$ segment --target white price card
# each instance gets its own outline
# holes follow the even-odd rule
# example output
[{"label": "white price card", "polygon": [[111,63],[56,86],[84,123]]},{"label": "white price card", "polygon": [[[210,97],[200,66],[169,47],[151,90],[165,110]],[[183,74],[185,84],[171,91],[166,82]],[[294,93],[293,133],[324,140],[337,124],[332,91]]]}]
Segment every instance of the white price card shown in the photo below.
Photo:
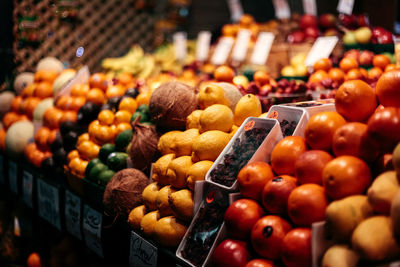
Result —
[{"label": "white price card", "polygon": [[98,256],[103,257],[103,251],[101,242],[102,220],[102,214],[99,212],[93,209],[88,205],[84,204],[83,211],[83,234],[85,239],[85,243],[88,248],[95,252]]},{"label": "white price card", "polygon": [[0,184],[5,184],[4,169],[4,160],[3,155],[0,154]]},{"label": "white price card", "polygon": [[243,8],[241,4],[240,0],[227,0],[227,1],[231,16],[231,20],[234,22],[238,22],[241,17],[242,17],[243,13]]},{"label": "white price card", "polygon": [[206,61],[208,57],[210,45],[210,43],[212,35],[210,31],[200,31],[197,38],[196,51],[196,59],[200,61]]},{"label": "white price card", "polygon": [[251,31],[246,29],[241,29],[238,33],[235,45],[233,49],[232,56],[233,60],[241,62],[246,58],[247,51],[251,35]]},{"label": "white price card", "polygon": [[10,159],[8,169],[9,185],[10,189],[13,193],[18,194],[18,176],[17,163],[11,160]]},{"label": "white price card", "polygon": [[317,16],[317,7],[316,0],[302,0],[303,4],[303,9],[305,14],[309,14],[315,16]]},{"label": "white price card", "polygon": [[313,66],[316,61],[322,58],[328,58],[329,56],[332,52],[338,41],[339,40],[337,36],[328,36],[326,37],[319,37],[314,43],[306,58],[305,63],[306,66]]},{"label": "white price card", "polygon": [[213,55],[211,59],[211,63],[215,65],[221,65],[225,63],[228,57],[233,45],[234,41],[234,39],[230,37],[221,37],[216,47]]},{"label": "white price card", "polygon": [[174,49],[176,58],[180,61],[182,61],[186,58],[187,50],[187,34],[184,32],[176,32],[173,36]]},{"label": "white price card", "polygon": [[353,11],[354,4],[354,0],[339,0],[337,8],[337,10],[339,13],[343,13],[349,15],[351,15]]},{"label": "white price card", "polygon": [[51,185],[41,179],[37,179],[37,186],[38,210],[39,216],[47,221],[55,227],[61,231],[60,207],[59,195],[59,191],[57,187]]},{"label": "white price card", "polygon": [[287,0],[273,0],[274,10],[275,8],[275,14],[276,18],[281,19],[289,18],[291,15],[290,8],[288,4]]},{"label": "white price card", "polygon": [[252,64],[260,65],[264,65],[266,62],[275,37],[273,33],[267,32],[263,32],[259,34],[250,60]]},{"label": "white price card", "polygon": [[66,190],[65,193],[65,220],[66,230],[71,234],[80,240],[82,240],[81,223],[81,211],[82,203],[81,198],[72,193],[68,190]]},{"label": "white price card", "polygon": [[130,252],[129,263],[130,261],[130,267],[153,267],[157,266],[157,248],[139,235],[132,231],[131,233]]},{"label": "white price card", "polygon": [[24,203],[28,206],[32,208],[33,206],[33,174],[26,170],[23,170],[22,177],[22,185],[23,197]]}]

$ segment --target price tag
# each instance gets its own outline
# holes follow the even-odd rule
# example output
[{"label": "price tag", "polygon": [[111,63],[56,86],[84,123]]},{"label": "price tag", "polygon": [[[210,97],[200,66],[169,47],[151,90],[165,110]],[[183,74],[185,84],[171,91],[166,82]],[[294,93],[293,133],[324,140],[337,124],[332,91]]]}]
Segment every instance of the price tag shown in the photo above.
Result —
[{"label": "price tag", "polygon": [[0,155],[0,182],[1,184],[5,184],[4,169],[4,160],[3,155]]},{"label": "price tag", "polygon": [[23,197],[24,203],[28,206],[32,208],[33,206],[33,193],[32,195],[33,187],[33,174],[26,170],[23,171],[22,179],[22,183]]},{"label": "price tag", "polygon": [[273,33],[267,32],[263,32],[258,35],[258,36],[251,58],[251,63],[253,64],[260,65],[264,65],[266,62],[275,37]]},{"label": "price tag", "polygon": [[251,31],[246,29],[243,29],[238,32],[235,45],[232,54],[232,58],[237,61],[242,62],[246,57],[248,47],[251,35]]},{"label": "price tag", "polygon": [[37,184],[38,208],[39,216],[47,221],[55,227],[61,231],[61,226],[59,196],[59,189],[47,183],[41,179],[37,179]]},{"label": "price tag", "polygon": [[351,15],[353,11],[354,4],[354,0],[339,0],[337,8],[337,10],[339,13],[343,13],[349,15]]},{"label": "price tag", "polygon": [[85,240],[85,245],[101,257],[103,257],[103,252],[101,242],[102,219],[102,214],[99,212],[93,209],[89,206],[85,204],[83,210],[83,233]]},{"label": "price tag", "polygon": [[211,59],[212,64],[216,65],[220,65],[225,63],[232,48],[234,41],[234,39],[230,37],[222,37],[219,41],[216,47],[213,55]]},{"label": "price tag", "polygon": [[234,22],[238,22],[240,18],[241,18],[243,14],[243,9],[240,0],[227,0],[227,1],[231,16],[231,20]]},{"label": "price tag", "polygon": [[211,32],[207,31],[200,31],[198,35],[196,47],[196,59],[200,61],[206,61],[208,57],[210,45],[211,38],[212,36]]},{"label": "price tag", "polygon": [[18,185],[17,168],[17,163],[11,160],[9,162],[8,176],[9,178],[9,185],[10,189],[13,193],[18,194]]},{"label": "price tag", "polygon": [[320,37],[316,40],[308,54],[306,59],[305,61],[305,65],[308,66],[313,66],[316,61],[322,58],[326,58],[330,55],[337,43],[339,39],[335,36],[330,36],[326,37]]},{"label": "price tag", "polygon": [[187,34],[184,32],[178,32],[173,35],[174,50],[176,56],[179,61],[183,61],[186,57],[187,49]]},{"label": "price tag", "polygon": [[65,219],[66,223],[65,223],[67,231],[80,240],[82,240],[81,223],[81,208],[82,204],[81,202],[81,198],[70,192],[70,191],[66,190],[65,193]]},{"label": "price tag", "polygon": [[302,0],[303,4],[303,9],[305,14],[310,14],[316,16],[317,16],[317,9],[316,0]]},{"label": "price tag", "polygon": [[129,259],[130,263],[130,267],[142,267],[157,266],[157,248],[137,234],[132,231],[131,234],[130,253],[130,257]]},{"label": "price tag", "polygon": [[278,19],[282,19],[289,18],[291,15],[290,9],[288,4],[287,0],[273,0],[273,3],[275,11],[275,15]]}]

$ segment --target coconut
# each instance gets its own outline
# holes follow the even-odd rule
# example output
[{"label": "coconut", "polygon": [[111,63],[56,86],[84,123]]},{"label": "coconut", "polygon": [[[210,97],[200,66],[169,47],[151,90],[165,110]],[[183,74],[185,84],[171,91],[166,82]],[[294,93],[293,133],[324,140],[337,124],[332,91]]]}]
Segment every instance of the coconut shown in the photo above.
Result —
[{"label": "coconut", "polygon": [[157,126],[163,129],[168,130],[178,129],[185,130],[187,116],[191,114],[197,107],[197,99],[194,88],[188,85],[178,82],[169,82],[161,85],[154,91],[151,97],[149,107],[150,114]]},{"label": "coconut", "polygon": [[134,208],[142,204],[142,192],[144,189],[150,182],[148,178],[145,174],[138,170],[133,168],[127,168],[129,169],[124,169],[116,173],[108,183],[106,187],[103,199],[104,206],[106,214],[113,217],[124,216],[122,217],[127,217],[130,211]]},{"label": "coconut", "polygon": [[34,74],[30,72],[24,72],[20,74],[19,74],[14,81],[14,88],[15,92],[19,95],[25,87],[33,83],[34,81]]}]

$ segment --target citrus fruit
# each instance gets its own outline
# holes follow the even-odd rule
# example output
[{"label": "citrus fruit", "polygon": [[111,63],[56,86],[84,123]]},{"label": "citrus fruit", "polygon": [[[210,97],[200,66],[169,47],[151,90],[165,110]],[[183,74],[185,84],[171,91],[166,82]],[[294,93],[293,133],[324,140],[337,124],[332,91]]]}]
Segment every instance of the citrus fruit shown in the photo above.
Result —
[{"label": "citrus fruit", "polygon": [[180,189],[186,187],[186,183],[187,171],[193,163],[190,156],[182,156],[172,160],[168,166],[167,175],[169,184],[178,189]]},{"label": "citrus fruit", "polygon": [[130,120],[130,124],[131,123],[135,121],[137,117],[141,117],[138,119],[140,123],[142,123],[146,122],[150,120],[149,115],[147,113],[139,112],[141,111],[137,111],[131,116]]},{"label": "citrus fruit", "polygon": [[347,81],[352,80],[358,80],[363,78],[363,75],[359,68],[356,68],[348,70],[345,76],[345,80]]},{"label": "citrus fruit", "polygon": [[104,163],[106,163],[108,157],[111,153],[116,151],[116,148],[114,144],[108,143],[109,144],[105,144],[100,148],[99,153],[99,159]]},{"label": "citrus fruit", "polygon": [[187,184],[188,188],[194,191],[196,181],[201,181],[205,179],[206,174],[213,164],[213,162],[208,160],[202,160],[204,161],[199,161],[193,164],[189,169],[187,173]]},{"label": "citrus fruit", "polygon": [[386,107],[400,107],[400,70],[396,69],[391,71],[385,72],[379,79],[376,86],[376,93],[378,97],[380,104]]},{"label": "citrus fruit", "polygon": [[113,124],[115,117],[114,113],[112,111],[108,110],[102,110],[98,115],[98,121],[103,125],[109,125]]},{"label": "citrus fruit", "polygon": [[193,141],[192,152],[192,161],[195,162],[205,160],[215,161],[219,155],[228,143],[230,139],[230,135],[224,132],[216,130],[211,130],[213,131],[208,131],[200,135]]},{"label": "citrus fruit", "polygon": [[89,84],[90,88],[98,88],[104,91],[107,89],[107,83],[108,85],[105,74],[101,73],[95,73],[91,75],[89,79]]},{"label": "citrus fruit", "polygon": [[43,99],[49,97],[51,97],[53,94],[52,84],[48,82],[39,82],[34,92],[34,95],[39,98]]},{"label": "citrus fruit", "polygon": [[257,83],[262,86],[263,85],[268,83],[270,78],[270,76],[265,72],[261,70],[257,70],[253,75],[253,80]]},{"label": "citrus fruit", "polygon": [[331,68],[328,73],[328,75],[332,80],[333,81],[340,83],[344,81],[345,75],[345,73],[339,68]]},{"label": "citrus fruit", "polygon": [[175,154],[166,154],[159,158],[153,165],[153,170],[152,179],[157,182],[161,185],[167,185],[168,183],[167,171],[169,163],[175,158]]},{"label": "citrus fruit", "polygon": [[171,147],[172,151],[174,152],[176,157],[185,156],[191,156],[192,152],[192,148],[194,140],[199,136],[199,130],[194,128],[195,129],[189,129],[183,132],[177,134],[174,142]]},{"label": "citrus fruit", "polygon": [[151,92],[150,91],[147,91],[143,92],[139,93],[139,94],[136,98],[137,105],[139,106],[143,104],[148,105],[149,105],[151,96]]},{"label": "citrus fruit", "polygon": [[377,67],[381,69],[382,70],[384,70],[388,64],[389,65],[391,63],[389,58],[387,56],[383,55],[375,55],[373,58],[372,62],[374,67]]},{"label": "citrus fruit", "polygon": [[89,85],[85,84],[76,84],[71,88],[70,95],[73,96],[82,96],[86,97],[86,96],[90,89]]},{"label": "citrus fruit", "polygon": [[288,175],[280,175],[282,176],[277,176],[268,181],[265,185],[262,192],[262,196],[261,200],[264,207],[267,211],[273,214],[277,214],[282,216],[286,216],[287,212],[287,204],[288,198],[292,190],[296,189],[296,178]]},{"label": "citrus fruit", "polygon": [[160,189],[160,187],[157,182],[152,182],[154,183],[151,183],[145,187],[142,193],[142,196],[143,202],[148,210],[156,210],[157,208],[156,203],[156,199],[158,192]]},{"label": "citrus fruit", "polygon": [[323,70],[327,72],[332,68],[332,62],[327,58],[321,58],[314,63],[313,67],[314,71]]},{"label": "citrus fruit", "polygon": [[295,175],[295,164],[298,157],[305,152],[307,148],[306,143],[304,138],[297,136],[288,136],[278,142],[274,148],[271,153],[271,166],[275,173],[279,175],[282,174]]},{"label": "citrus fruit", "polygon": [[220,104],[224,105],[229,106],[229,102],[227,98],[225,96],[225,92],[223,88],[222,87],[215,84],[210,84],[200,89],[198,96],[198,102],[201,109],[204,109],[212,105],[216,104]]},{"label": "citrus fruit", "polygon": [[[90,160],[86,168],[85,172],[85,176],[88,177],[90,171],[93,167],[99,163],[102,163],[100,159],[99,158],[95,158],[91,160]],[[74,150],[69,153],[72,153],[74,151],[78,152],[76,151],[78,150]],[[72,160],[73,155],[67,154],[72,157],[71,158]],[[79,154],[76,156],[79,157]]]},{"label": "citrus fruit", "polygon": [[85,170],[87,171],[85,172],[89,174],[85,177],[89,180],[93,181],[97,181],[98,177],[102,171],[108,170],[108,167],[104,164],[100,162],[91,167],[89,171]]},{"label": "citrus fruit", "polygon": [[107,169],[101,172],[100,173],[97,178],[97,182],[99,185],[106,186],[107,184],[111,179],[114,176],[115,172],[113,170]]},{"label": "citrus fruit", "polygon": [[123,131],[120,133],[118,135],[115,140],[115,148],[120,151],[124,151],[125,149],[131,141],[133,134],[132,130],[128,130],[130,129]]},{"label": "citrus fruit", "polygon": [[274,267],[275,265],[273,261],[259,258],[260,259],[253,259],[246,264],[245,267]]},{"label": "citrus fruit", "polygon": [[135,208],[129,213],[128,220],[128,224],[135,230],[140,230],[140,223],[143,217],[146,213],[146,208],[144,205],[140,205]]},{"label": "citrus fruit", "polygon": [[228,106],[219,104],[214,104],[214,105],[207,107],[201,114],[199,121],[200,125],[200,130],[199,128],[200,133],[212,130],[219,130],[225,132],[229,132],[233,125],[234,116],[232,110]]},{"label": "citrus fruit", "polygon": [[309,82],[314,83],[318,83],[327,78],[329,78],[329,76],[327,72],[323,70],[318,70],[312,74],[311,75],[309,78]]},{"label": "citrus fruit", "polygon": [[297,159],[295,163],[295,172],[298,184],[302,184],[313,183],[322,185],[322,174],[323,170],[327,163],[333,159],[331,155],[325,151],[321,150],[309,150],[300,155]]},{"label": "citrus fruit", "polygon": [[42,267],[41,259],[39,254],[35,252],[31,253],[27,259],[27,267]]},{"label": "citrus fruit", "polygon": [[311,266],[312,260],[311,244],[312,240],[312,232],[310,228],[295,228],[288,232],[283,240],[282,251],[282,260],[286,267]]},{"label": "citrus fruit", "polygon": [[129,157],[127,153],[121,152],[113,152],[107,156],[107,165],[111,170],[115,171],[119,171],[127,167],[127,158]]},{"label": "citrus fruit", "polygon": [[216,68],[214,72],[214,77],[217,81],[226,82],[232,82],[233,79],[235,74],[232,68],[223,65]]},{"label": "citrus fruit", "polygon": [[160,214],[158,210],[147,213],[147,214],[144,215],[140,223],[140,226],[143,231],[144,234],[148,237],[153,237],[154,233],[154,227],[156,223],[160,218]]},{"label": "citrus fruit", "polygon": [[380,76],[381,76],[383,72],[380,68],[376,67],[374,67],[369,70],[368,71],[368,78],[371,80],[378,80]]},{"label": "citrus fruit", "polygon": [[92,102],[96,104],[101,105],[105,102],[106,99],[103,91],[98,88],[91,88],[86,95],[86,98],[88,102]]},{"label": "citrus fruit", "polygon": [[131,113],[131,114],[135,113],[136,110],[138,106],[136,100],[134,98],[130,97],[125,97],[120,101],[118,109],[121,111],[121,110],[125,110]]},{"label": "citrus fruit", "polygon": [[386,72],[397,69],[398,68],[396,64],[389,64],[385,67],[384,72]]},{"label": "citrus fruit", "polygon": [[173,213],[172,211],[168,200],[170,195],[174,192],[176,192],[176,190],[170,185],[169,185],[161,188],[158,192],[156,199],[156,204],[158,211],[159,209],[160,214],[162,217],[172,215]]},{"label": "citrus fruit", "polygon": [[195,110],[187,117],[186,122],[186,129],[196,128],[199,129],[200,127],[200,117],[203,111],[201,110]]},{"label": "citrus fruit", "polygon": [[193,198],[193,194],[190,190],[186,189],[183,189],[178,191],[170,193],[168,200],[171,208],[175,217],[181,220],[186,222],[190,222],[193,216],[194,202]]},{"label": "citrus fruit", "polygon": [[187,227],[178,221],[175,217],[171,216],[166,217],[162,218],[157,221],[154,226],[154,233],[155,239],[157,243],[163,246],[170,247],[176,247],[180,242],[187,230]]},{"label": "citrus fruit", "polygon": [[132,115],[129,111],[125,110],[120,110],[116,112],[115,115],[114,123],[116,124],[124,122],[129,123]]},{"label": "citrus fruit", "polygon": [[358,68],[359,66],[356,60],[356,59],[349,57],[345,57],[339,62],[339,66],[344,72],[348,72],[349,70]]},{"label": "citrus fruit", "polygon": [[257,117],[261,115],[262,114],[262,110],[261,103],[257,96],[256,96],[252,94],[247,94],[240,98],[240,99],[236,105],[234,113],[234,124],[238,126],[240,126],[246,118],[251,117]]},{"label": "citrus fruit", "polygon": [[106,90],[106,96],[108,99],[116,97],[121,97],[123,96],[125,92],[125,88],[120,85],[111,85],[113,86],[109,86]]}]

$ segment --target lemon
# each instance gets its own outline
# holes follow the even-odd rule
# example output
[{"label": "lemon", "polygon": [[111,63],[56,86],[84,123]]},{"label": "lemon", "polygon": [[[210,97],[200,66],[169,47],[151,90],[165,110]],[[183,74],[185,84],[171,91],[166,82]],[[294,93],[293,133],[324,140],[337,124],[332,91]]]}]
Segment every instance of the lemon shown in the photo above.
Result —
[{"label": "lemon", "polygon": [[230,134],[230,138],[232,138],[235,133],[236,133],[239,128],[238,126],[234,125],[233,125],[231,130],[229,134]]},{"label": "lemon", "polygon": [[215,130],[211,130],[213,131],[208,131],[200,135],[194,140],[192,148],[192,161],[195,162],[205,160],[215,161],[224,148],[228,143],[230,139],[230,134],[221,131]]},{"label": "lemon", "polygon": [[193,212],[194,204],[193,195],[191,191],[187,189],[183,189],[170,194],[169,199],[169,203],[172,210],[175,216],[179,219],[190,222],[193,216]]},{"label": "lemon", "polygon": [[199,130],[195,128],[193,128],[176,134],[175,137],[174,142],[171,147],[171,150],[175,153],[176,157],[185,156],[190,156],[192,152],[192,145],[194,140],[198,135],[199,137]]},{"label": "lemon", "polygon": [[128,220],[129,225],[135,230],[140,230],[140,223],[143,217],[146,213],[146,207],[143,205],[142,205],[135,208],[129,213]]},{"label": "lemon", "polygon": [[170,194],[171,194],[177,190],[173,189],[171,185],[167,185],[169,186],[165,186],[160,189],[157,195],[156,201],[157,209],[159,210],[160,214],[162,217],[172,215],[173,213],[169,204],[169,201],[168,201]]},{"label": "lemon", "polygon": [[154,227],[156,223],[160,218],[160,214],[158,210],[155,210],[144,215],[141,221],[140,226],[145,235],[149,237],[152,237],[154,233]]},{"label": "lemon", "polygon": [[200,125],[199,120],[201,115],[203,111],[201,110],[195,110],[187,117],[186,122],[186,129],[196,128],[199,129],[200,127]]},{"label": "lemon", "polygon": [[167,185],[168,183],[167,171],[169,163],[175,158],[175,154],[171,153],[163,156],[158,159],[153,165],[153,170],[152,179],[157,182],[161,185]]},{"label": "lemon", "polygon": [[234,119],[233,113],[230,108],[224,105],[218,104],[214,104],[214,105],[207,107],[203,112],[200,117],[200,133],[203,133],[207,131],[214,130],[219,130],[224,132],[228,132],[231,130],[233,123],[233,117]]},{"label": "lemon", "polygon": [[167,174],[169,183],[174,187],[178,189],[180,189],[186,187],[186,175],[187,171],[192,164],[193,164],[190,156],[184,156],[173,159],[168,166]]},{"label": "lemon", "polygon": [[298,54],[291,58],[290,63],[292,66],[296,66],[299,65],[304,64],[306,57],[307,56],[306,53],[298,53]]},{"label": "lemon", "polygon": [[163,218],[162,218],[155,223],[154,230],[154,236],[156,240],[160,245],[168,247],[174,247],[178,246],[181,241],[187,230],[187,226],[180,222],[173,216],[168,216]]},{"label": "lemon", "polygon": [[189,169],[187,173],[187,185],[189,189],[194,190],[195,184],[196,181],[200,181],[205,179],[206,174],[213,164],[213,162],[208,160],[202,160],[204,161],[199,161],[193,164]]},{"label": "lemon", "polygon": [[268,112],[264,112],[266,113],[263,113],[259,116],[257,117],[262,118],[268,118],[267,114],[268,116]]},{"label": "lemon", "polygon": [[233,110],[241,97],[242,96],[240,92],[237,87],[229,83],[222,82],[218,83],[209,83],[204,86],[200,88],[200,91],[198,95],[198,102],[201,109],[204,109],[214,104],[220,104],[228,106]]},{"label": "lemon", "polygon": [[240,85],[244,87],[242,88],[247,88],[249,84],[249,82],[246,76],[242,75],[238,75],[233,78],[233,83],[236,85]]},{"label": "lemon", "polygon": [[236,106],[234,114],[234,121],[235,125],[240,126],[246,118],[251,117],[257,117],[261,115],[262,113],[262,109],[260,101],[257,96],[256,96],[252,94],[245,94],[239,101]]},{"label": "lemon", "polygon": [[156,197],[158,192],[160,188],[157,182],[153,182],[145,187],[142,193],[142,198],[144,203],[148,209],[149,210],[154,210],[157,208],[156,205]]},{"label": "lemon", "polygon": [[181,131],[171,131],[162,135],[159,140],[157,147],[158,149],[163,155],[173,153],[175,152],[170,148],[174,145],[176,134],[181,133]]}]

